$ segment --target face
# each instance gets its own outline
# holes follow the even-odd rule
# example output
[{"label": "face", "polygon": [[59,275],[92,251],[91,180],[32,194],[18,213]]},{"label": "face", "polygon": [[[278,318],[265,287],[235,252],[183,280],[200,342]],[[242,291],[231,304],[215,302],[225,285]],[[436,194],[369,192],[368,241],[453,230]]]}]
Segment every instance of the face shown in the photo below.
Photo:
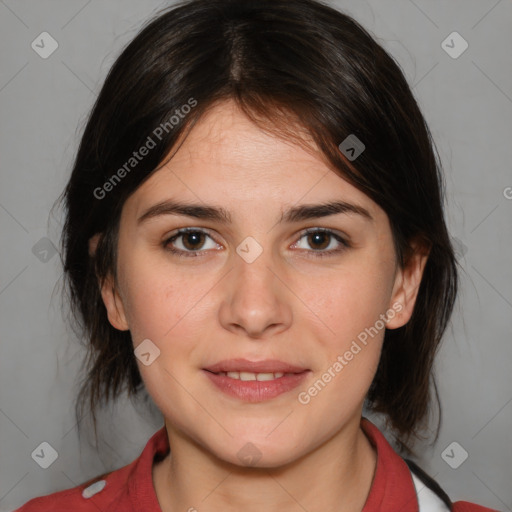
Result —
[{"label": "face", "polygon": [[[413,259],[409,268],[397,268],[390,226],[384,210],[334,172],[318,154],[261,131],[229,102],[213,108],[195,127],[171,161],[155,173],[134,192],[124,204],[120,224],[118,251],[118,286],[114,293],[108,285],[101,290],[111,324],[120,330],[130,329],[135,349],[144,341],[144,352],[150,352],[148,365],[136,359],[149,394],[164,415],[170,437],[178,442],[188,442],[222,460],[241,465],[247,450],[262,455],[260,462],[253,458],[253,465],[276,466],[293,461],[339,435],[347,425],[359,424],[363,401],[377,369],[385,328],[401,327],[410,318],[425,259]],[[337,202],[338,206],[326,211],[309,207]],[[201,208],[177,211],[177,203]],[[174,203],[166,208],[150,209],[165,202]]]}]

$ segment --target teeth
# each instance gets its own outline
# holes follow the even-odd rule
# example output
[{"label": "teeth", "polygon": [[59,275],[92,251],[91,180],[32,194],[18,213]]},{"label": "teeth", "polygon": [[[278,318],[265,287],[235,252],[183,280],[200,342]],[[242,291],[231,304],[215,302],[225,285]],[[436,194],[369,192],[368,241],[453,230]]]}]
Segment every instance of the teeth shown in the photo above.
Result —
[{"label": "teeth", "polygon": [[[285,374],[281,372],[271,373],[264,373],[242,372],[219,372],[217,375],[226,376],[230,378],[245,381],[268,381],[280,378],[284,376]],[[293,375],[289,373],[285,375]]]}]

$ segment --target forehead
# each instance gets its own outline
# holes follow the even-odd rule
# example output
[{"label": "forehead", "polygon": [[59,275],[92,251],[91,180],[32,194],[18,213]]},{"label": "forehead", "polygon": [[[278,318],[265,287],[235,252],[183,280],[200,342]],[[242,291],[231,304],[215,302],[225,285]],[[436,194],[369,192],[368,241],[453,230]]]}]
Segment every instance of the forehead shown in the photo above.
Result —
[{"label": "forehead", "polygon": [[173,197],[185,198],[195,202],[221,205],[225,208],[252,205],[256,207],[275,208],[282,211],[283,205],[291,205],[300,202],[313,202],[342,199],[361,204],[377,217],[379,208],[371,199],[337,174],[304,131],[300,135],[307,145],[302,145],[256,126],[233,102],[229,101],[216,106],[205,113],[192,129],[172,159],[142,184],[128,200],[126,205],[136,215],[150,204]]},{"label": "forehead", "polygon": [[[245,179],[264,180],[273,177],[277,180],[286,177],[296,164],[300,164],[302,170],[319,171],[325,173],[328,169],[310,136],[302,128],[293,126],[291,118],[288,129],[299,139],[309,146],[309,150],[286,138],[275,131],[270,132],[257,125],[244,114],[233,101],[229,100],[211,108],[194,127],[174,157],[169,167],[175,169],[192,163],[205,168],[215,167],[218,171],[215,175],[226,174],[235,179],[243,174]],[[299,172],[291,175],[296,179],[300,177]]]}]

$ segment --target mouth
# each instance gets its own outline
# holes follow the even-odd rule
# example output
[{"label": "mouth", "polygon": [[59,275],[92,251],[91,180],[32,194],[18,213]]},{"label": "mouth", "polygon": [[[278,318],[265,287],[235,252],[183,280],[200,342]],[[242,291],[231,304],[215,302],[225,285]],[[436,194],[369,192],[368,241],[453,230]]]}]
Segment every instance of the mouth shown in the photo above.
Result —
[{"label": "mouth", "polygon": [[215,388],[232,397],[248,402],[259,402],[271,399],[292,390],[301,384],[310,372],[309,369],[304,368],[277,360],[251,361],[244,359],[231,359],[222,361],[203,369],[210,382],[214,384]]}]

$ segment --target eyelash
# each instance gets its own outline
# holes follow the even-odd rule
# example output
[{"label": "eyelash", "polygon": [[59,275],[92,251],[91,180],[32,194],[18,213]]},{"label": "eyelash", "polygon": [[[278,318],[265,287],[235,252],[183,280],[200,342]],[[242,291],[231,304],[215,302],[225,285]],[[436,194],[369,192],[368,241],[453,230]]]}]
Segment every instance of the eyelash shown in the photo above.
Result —
[{"label": "eyelash", "polygon": [[[334,232],[324,228],[311,228],[302,232],[299,238],[299,240],[310,234],[325,234],[330,236],[341,243],[342,247],[337,249],[326,251],[314,251],[316,250],[307,251],[312,253],[314,258],[320,258],[334,256],[342,252],[351,247],[351,245],[343,238]],[[162,244],[164,249],[177,256],[188,258],[201,256],[201,253],[205,253],[208,251],[185,251],[173,248],[170,244],[183,235],[190,233],[202,233],[212,238],[207,231],[197,228],[185,228],[178,231],[172,236],[164,241]]]}]

